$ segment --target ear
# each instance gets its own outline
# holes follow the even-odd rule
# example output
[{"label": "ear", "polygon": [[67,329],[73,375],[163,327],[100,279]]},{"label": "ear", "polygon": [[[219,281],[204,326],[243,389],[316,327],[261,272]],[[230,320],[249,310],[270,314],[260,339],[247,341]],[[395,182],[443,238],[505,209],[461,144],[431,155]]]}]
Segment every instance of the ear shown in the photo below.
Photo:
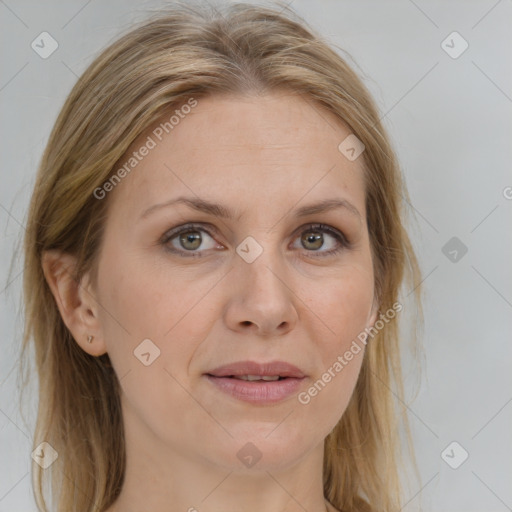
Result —
[{"label": "ear", "polygon": [[[85,274],[78,282],[74,277],[74,272],[76,265],[76,258],[69,254],[54,250],[44,252],[41,263],[46,280],[54,297],[63,321],[80,347],[90,355],[99,356],[107,352],[104,341],[98,313],[99,305],[95,298],[91,283],[89,273]],[[89,336],[92,336],[92,342],[88,342]]]},{"label": "ear", "polygon": [[369,313],[367,321],[367,328],[373,327],[377,319],[379,311],[380,305],[376,297],[374,295],[374,301],[373,299],[372,307]]}]

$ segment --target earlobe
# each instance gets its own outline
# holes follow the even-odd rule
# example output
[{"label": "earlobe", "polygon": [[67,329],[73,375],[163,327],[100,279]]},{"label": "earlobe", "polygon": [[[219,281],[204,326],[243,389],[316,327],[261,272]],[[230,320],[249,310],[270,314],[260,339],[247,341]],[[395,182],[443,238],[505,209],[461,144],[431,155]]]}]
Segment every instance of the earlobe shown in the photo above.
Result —
[{"label": "earlobe", "polygon": [[41,263],[46,280],[54,297],[63,321],[80,347],[90,355],[97,356],[104,354],[106,350],[102,335],[98,315],[98,307],[89,284],[88,275],[83,276],[81,280],[75,279],[76,258],[69,254],[54,250],[49,250],[43,254]]}]

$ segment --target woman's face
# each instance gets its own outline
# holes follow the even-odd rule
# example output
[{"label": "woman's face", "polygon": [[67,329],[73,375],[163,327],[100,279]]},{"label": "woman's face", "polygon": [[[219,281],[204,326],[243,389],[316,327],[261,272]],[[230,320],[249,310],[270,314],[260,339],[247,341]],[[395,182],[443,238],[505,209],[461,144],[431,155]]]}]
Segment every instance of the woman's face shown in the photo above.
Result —
[{"label": "woman's face", "polygon": [[[331,115],[297,96],[273,93],[255,97],[220,96],[198,99],[195,107],[162,135],[157,123],[133,144],[121,166],[138,150],[137,163],[106,197],[110,204],[99,260],[95,294],[99,307],[99,332],[121,384],[123,412],[128,443],[141,441],[159,457],[178,456],[242,471],[258,460],[258,469],[286,468],[321,446],[344,412],[356,382],[364,352],[364,346],[348,360],[344,356],[360,333],[374,322],[374,278],[366,220],[362,157],[350,162],[337,147],[351,132]],[[287,377],[278,381],[258,380],[253,382],[228,376],[241,374]],[[313,206],[329,200],[342,202],[336,207],[316,212]],[[331,378],[309,391],[329,368]],[[345,362],[341,371],[333,369],[340,357]],[[285,365],[296,366],[300,374]]]}]

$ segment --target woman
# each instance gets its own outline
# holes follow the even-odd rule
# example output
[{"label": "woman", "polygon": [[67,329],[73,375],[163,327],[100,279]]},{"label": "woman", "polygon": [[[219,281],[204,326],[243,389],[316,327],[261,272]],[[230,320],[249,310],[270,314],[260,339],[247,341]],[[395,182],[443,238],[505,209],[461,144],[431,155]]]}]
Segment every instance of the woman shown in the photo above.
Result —
[{"label": "woman", "polygon": [[390,388],[401,394],[397,315],[404,308],[398,297],[403,282],[420,283],[416,259],[402,221],[401,195],[406,195],[396,160],[368,90],[343,60],[289,10],[241,4],[226,6],[221,15],[204,7],[176,6],[133,30],[106,49],[79,79],[60,113],[43,156],[31,202],[25,248],[26,345],[35,343],[40,392],[33,467],[36,499],[40,510],[51,510],[42,490],[45,479],[51,479],[55,511],[148,511],[397,511],[400,506],[397,415]]}]

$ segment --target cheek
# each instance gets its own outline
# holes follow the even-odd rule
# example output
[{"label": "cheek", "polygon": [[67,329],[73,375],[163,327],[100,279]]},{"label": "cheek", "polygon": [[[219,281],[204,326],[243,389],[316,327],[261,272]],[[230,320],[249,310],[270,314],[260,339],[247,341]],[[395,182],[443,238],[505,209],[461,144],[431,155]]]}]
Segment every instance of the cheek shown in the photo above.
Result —
[{"label": "cheek", "polygon": [[347,265],[340,270],[335,277],[325,281],[309,292],[308,305],[314,314],[321,326],[321,331],[325,336],[321,344],[331,356],[333,351],[338,351],[342,350],[367,327],[367,323],[370,315],[374,296],[374,285],[372,272],[362,265]]},{"label": "cheek", "polygon": [[124,393],[124,398],[137,410],[142,418],[160,417],[167,419],[169,415],[168,404],[184,402],[188,398],[177,382],[184,382],[184,375],[194,350],[193,340],[201,339],[193,316],[187,314],[198,300],[195,294],[199,292],[185,282],[187,278],[178,272],[166,279],[156,268],[143,265],[141,261],[112,251],[110,256],[106,251],[100,266],[98,296],[100,302],[100,321],[108,352]]},{"label": "cheek", "polygon": [[372,306],[374,289],[373,276],[365,266],[347,265],[337,274],[337,278],[330,280],[328,285],[317,289],[314,294],[310,294],[309,304],[316,320],[311,326],[314,330],[310,333],[311,339],[315,341],[318,352],[321,358],[321,370],[303,396],[301,403],[310,408],[310,412],[313,416],[324,417],[328,416],[332,427],[336,424],[347,406],[358,378],[365,350],[365,346],[360,335],[364,333]]},{"label": "cheek", "polygon": [[[101,325],[109,353],[114,365],[118,364],[118,374],[123,374],[132,369],[138,370],[141,364],[133,355],[143,340],[150,339],[159,350],[158,365],[180,373],[185,371],[195,348],[193,341],[204,339],[205,326],[209,326],[209,317],[205,309],[208,301],[201,301],[219,278],[206,278],[200,281],[195,280],[186,272],[165,272],[153,265],[146,265],[138,258],[112,250],[105,250],[99,269],[99,281],[98,298],[102,305],[99,309]],[[197,321],[199,313],[202,321]]]}]

